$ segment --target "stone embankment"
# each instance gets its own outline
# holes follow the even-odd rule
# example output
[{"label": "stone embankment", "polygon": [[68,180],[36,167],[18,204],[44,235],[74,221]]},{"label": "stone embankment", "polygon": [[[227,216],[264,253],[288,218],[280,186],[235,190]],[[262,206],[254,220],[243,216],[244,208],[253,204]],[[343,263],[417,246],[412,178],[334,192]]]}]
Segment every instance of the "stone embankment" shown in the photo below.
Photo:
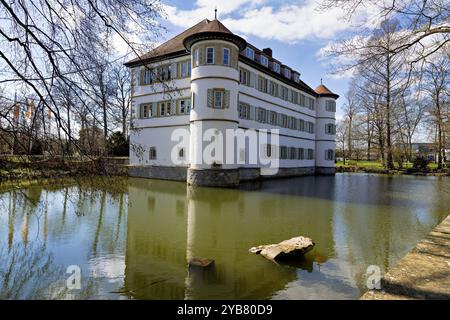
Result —
[{"label": "stone embankment", "polygon": [[435,228],[410,252],[393,268],[385,274],[381,281],[381,290],[370,290],[363,295],[360,299],[367,300],[420,299],[450,299],[450,215]]}]

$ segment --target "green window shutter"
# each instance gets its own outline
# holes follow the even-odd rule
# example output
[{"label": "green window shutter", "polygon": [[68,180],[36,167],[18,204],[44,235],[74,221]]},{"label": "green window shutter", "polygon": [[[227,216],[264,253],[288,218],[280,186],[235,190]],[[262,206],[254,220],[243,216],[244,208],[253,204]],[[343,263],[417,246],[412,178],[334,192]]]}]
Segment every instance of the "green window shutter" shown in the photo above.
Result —
[{"label": "green window shutter", "polygon": [[173,115],[177,113],[176,106],[177,108],[177,100],[172,100],[170,103],[170,114]]},{"label": "green window shutter", "polygon": [[224,93],[224,108],[229,108],[230,106],[230,92],[229,90],[225,90]]},{"label": "green window shutter", "polygon": [[254,113],[255,115],[255,107],[251,105],[249,107],[249,118],[250,120],[254,120],[255,118]]},{"label": "green window shutter", "polygon": [[145,84],[144,83],[144,76],[145,68],[144,68],[142,69],[141,69],[139,78],[138,83],[141,85]]},{"label": "green window shutter", "polygon": [[144,105],[140,104],[138,110],[139,108],[139,113],[137,114],[139,114],[138,118],[141,119],[143,118],[143,106]]},{"label": "green window shutter", "polygon": [[212,108],[213,108],[214,100],[213,93],[213,89],[208,89],[207,92],[207,107]]},{"label": "green window shutter", "polygon": [[171,75],[172,79],[177,79],[178,77],[178,72],[177,63],[173,63],[171,66]]},{"label": "green window shutter", "polygon": [[252,72],[248,72],[249,80],[249,86],[251,87],[255,87],[255,74]]},{"label": "green window shutter", "polygon": [[150,117],[154,117],[155,115],[155,105],[152,101],[152,103],[150,103],[149,110],[149,115]]}]

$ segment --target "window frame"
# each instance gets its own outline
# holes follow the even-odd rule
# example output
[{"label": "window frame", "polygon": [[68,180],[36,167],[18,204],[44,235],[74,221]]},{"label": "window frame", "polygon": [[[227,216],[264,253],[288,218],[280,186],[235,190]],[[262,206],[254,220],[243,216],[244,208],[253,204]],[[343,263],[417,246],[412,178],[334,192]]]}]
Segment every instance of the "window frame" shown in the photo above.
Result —
[{"label": "window frame", "polygon": [[[206,58],[205,61],[207,65],[214,65],[215,63],[215,48],[213,47],[206,47],[205,50],[206,54]],[[210,48],[212,51],[212,62],[208,62],[209,57],[208,56],[208,52]]]},{"label": "window frame", "polygon": [[260,64],[266,67],[270,66],[269,65],[269,58],[262,54],[260,56]]},{"label": "window frame", "polygon": [[[224,109],[224,99],[225,91],[222,89],[213,89],[213,109]],[[216,107],[216,94],[219,93],[220,93],[221,97],[220,99],[221,103],[220,108]]]},{"label": "window frame", "polygon": [[[250,59],[253,60],[255,60],[255,50],[249,47],[246,47],[244,51],[245,51],[245,56]],[[250,53],[252,54],[249,54]]]},{"label": "window frame", "polygon": [[[281,65],[279,63],[275,62],[273,62],[272,65],[272,70],[275,72],[280,73],[281,71]],[[277,66],[276,68],[274,67]]]},{"label": "window frame", "polygon": [[149,149],[149,160],[157,160],[157,151],[155,146],[151,146]]},{"label": "window frame", "polygon": [[[231,50],[228,48],[223,48],[223,62],[222,60],[223,65],[228,66],[230,66],[231,56],[230,58]],[[227,59],[226,64],[225,61],[225,56],[228,58]],[[226,51],[227,53],[227,55],[226,56],[225,54]]]}]

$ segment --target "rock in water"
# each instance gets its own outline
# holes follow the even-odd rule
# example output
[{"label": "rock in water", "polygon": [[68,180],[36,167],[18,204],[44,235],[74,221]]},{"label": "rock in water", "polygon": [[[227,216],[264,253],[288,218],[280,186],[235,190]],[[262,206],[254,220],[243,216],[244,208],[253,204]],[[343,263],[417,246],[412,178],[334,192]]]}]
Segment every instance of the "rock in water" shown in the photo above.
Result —
[{"label": "rock in water", "polygon": [[268,259],[273,260],[285,258],[295,257],[302,256],[311,250],[312,250],[315,244],[310,238],[299,236],[301,237],[295,237],[288,240],[283,241],[277,244],[262,245],[249,249],[249,252],[257,254],[260,254]]}]

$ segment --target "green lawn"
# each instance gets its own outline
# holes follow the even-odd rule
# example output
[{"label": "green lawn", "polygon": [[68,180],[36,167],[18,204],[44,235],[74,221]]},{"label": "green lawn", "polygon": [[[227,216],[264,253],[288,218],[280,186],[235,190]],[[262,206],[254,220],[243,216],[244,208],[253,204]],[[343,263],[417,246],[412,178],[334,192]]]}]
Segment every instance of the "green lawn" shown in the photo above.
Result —
[{"label": "green lawn", "polygon": [[[345,166],[341,160],[336,163],[336,167],[361,167],[373,169],[384,169],[384,168],[381,162],[377,161],[364,161],[346,160]],[[402,164],[404,169],[408,168],[412,168],[412,163],[406,162]],[[435,169],[437,168],[437,164],[433,162],[432,162],[427,166],[431,169]],[[395,167],[398,168],[398,163],[394,163]]]}]

